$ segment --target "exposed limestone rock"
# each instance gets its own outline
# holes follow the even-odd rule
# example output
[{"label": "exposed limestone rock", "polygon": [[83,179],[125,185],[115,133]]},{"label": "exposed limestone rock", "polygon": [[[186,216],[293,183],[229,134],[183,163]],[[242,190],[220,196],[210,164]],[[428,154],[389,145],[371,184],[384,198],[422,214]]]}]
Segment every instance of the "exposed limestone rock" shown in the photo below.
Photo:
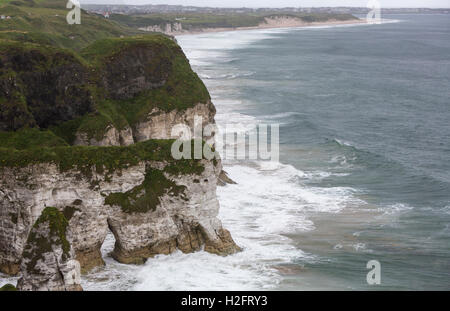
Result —
[{"label": "exposed limestone rock", "polygon": [[259,25],[261,27],[284,27],[303,26],[307,24],[307,23],[300,18],[291,16],[270,16],[272,17],[268,17],[264,18],[264,22]]},{"label": "exposed limestone rock", "polygon": [[[184,124],[193,130],[194,126],[194,117],[197,116],[202,118],[203,127],[209,124],[215,124],[214,118],[216,110],[210,101],[209,102],[205,104],[200,103],[191,108],[189,108],[184,111],[173,110],[169,112],[165,112],[157,108],[153,109],[147,118],[147,120],[138,124],[135,129],[134,136],[137,142],[144,141],[150,139],[164,139],[173,138],[171,132],[174,126],[178,124]],[[203,138],[208,142],[213,136]]]},{"label": "exposed limestone rock", "polygon": [[93,173],[92,180],[74,170],[62,173],[55,164],[41,164],[20,168],[5,168],[0,171],[0,217],[2,225],[0,229],[0,267],[2,272],[15,275],[30,228],[42,212],[45,206],[54,206],[66,212],[72,207],[73,213],[69,220],[73,235],[73,247],[83,268],[103,263],[99,250],[108,231],[107,222],[108,211],[103,207],[104,199],[102,193],[126,191],[143,182],[145,167],[138,166],[121,172],[121,176],[115,175],[110,182],[105,182],[103,175]]},{"label": "exposed limestone rock", "polygon": [[[110,194],[130,192],[143,184],[149,167],[162,171],[166,164],[162,162],[151,161],[120,170],[109,176],[98,173],[93,168],[91,176],[86,176],[75,169],[61,172],[55,164],[38,164],[20,168],[1,168],[0,173],[0,212],[0,266],[5,273],[17,272],[18,267],[30,228],[42,212],[45,206],[54,206],[66,215],[73,236],[72,241],[75,257],[79,261],[84,272],[103,263],[100,252],[100,248],[107,234],[109,225],[116,238],[116,247],[112,255],[119,261],[126,263],[139,263],[154,255],[171,253],[177,248],[185,252],[198,251],[204,244],[206,251],[221,254],[230,254],[240,250],[222,228],[221,222],[217,218],[219,207],[215,192],[217,179],[221,166],[210,161],[202,160],[203,171],[198,175],[190,174],[175,176],[164,173],[165,178],[176,187],[182,189],[177,193],[162,188],[163,194],[157,199],[155,208],[147,211],[135,212],[124,211],[122,207],[116,204],[105,204],[105,200]],[[150,193],[149,201],[154,200],[155,196]]]},{"label": "exposed limestone rock", "polygon": [[[151,139],[165,139],[178,138],[171,135],[171,132],[175,125],[182,124],[186,125],[193,130],[194,126],[194,117],[201,118],[203,127],[210,124],[215,124],[214,115],[215,117],[215,106],[210,102],[206,103],[200,103],[191,108],[182,111],[174,110],[168,112],[155,108],[150,112],[146,120],[137,124],[133,131],[129,126],[120,131],[111,125],[106,129],[102,139],[98,140],[94,137],[89,138],[86,132],[77,132],[74,145],[97,146],[127,146],[137,142],[145,141]],[[214,143],[213,135],[203,137],[205,140],[212,144]]]},{"label": "exposed limestone rock", "polygon": [[215,192],[217,174],[213,165],[206,165],[203,173],[199,177],[185,176],[179,176],[175,179],[177,184],[185,187],[184,194],[176,197],[167,193],[160,199],[160,203],[155,209],[144,214],[140,213],[125,213],[116,207],[108,221],[111,229],[116,238],[115,248],[112,254],[115,259],[123,263],[143,263],[148,258],[158,254],[169,254],[178,248],[185,253],[199,251],[204,244],[206,251],[222,255],[228,255],[240,250],[217,218],[219,210],[219,205]]},{"label": "exposed limestone rock", "polygon": [[119,131],[114,126],[110,125],[105,131],[105,133],[102,139],[98,140],[94,137],[89,138],[87,133],[81,132],[77,132],[75,140],[73,145],[96,146],[126,146],[130,145],[134,143],[133,135],[132,131],[130,127],[126,127]]},{"label": "exposed limestone rock", "polygon": [[[21,57],[12,59],[17,49],[13,46],[0,56],[1,61],[18,74],[9,74],[0,83],[0,129],[11,130],[39,126],[46,131],[36,130],[33,136],[12,135],[16,144],[0,149],[2,155],[0,165],[0,272],[15,275],[32,263],[33,271],[26,270],[21,281],[21,289],[70,289],[65,277],[73,272],[78,261],[84,273],[104,263],[99,250],[110,228],[113,232],[117,241],[112,256],[123,263],[140,263],[157,254],[168,254],[177,249],[187,253],[203,249],[223,256],[239,250],[217,217],[219,206],[215,192],[221,168],[220,160],[215,161],[200,160],[202,170],[195,171],[191,162],[181,162],[175,171],[170,169],[174,161],[170,153],[170,141],[148,142],[150,147],[139,149],[143,141],[171,138],[172,127],[182,123],[193,129],[195,116],[202,117],[203,126],[214,123],[215,109],[205,86],[192,70],[180,47],[173,41],[161,36],[140,37],[130,38],[105,39],[82,51],[84,61],[65,51],[47,47],[23,46]],[[52,206],[64,215],[68,223],[67,239],[71,245],[69,256],[60,246],[47,248],[40,258],[35,250],[40,246],[27,239],[29,234],[43,236],[50,233],[39,219],[46,206]],[[31,137],[40,137],[41,141],[48,142],[44,133],[60,141],[37,150],[30,147]],[[203,138],[213,145],[214,132]],[[78,145],[105,147],[101,148],[83,148]],[[132,162],[125,161],[130,156],[138,157]],[[21,261],[24,248],[28,259]],[[106,148],[109,146],[130,146],[119,148]],[[145,157],[154,153],[161,157]],[[24,96],[14,96],[25,90]],[[98,154],[108,161],[100,161]]]},{"label": "exposed limestone rock", "polygon": [[232,180],[224,170],[222,170],[219,175],[218,180],[218,186],[224,186],[228,184],[236,184],[236,182]]},{"label": "exposed limestone rock", "polygon": [[34,225],[30,232],[24,250],[21,265],[21,270],[22,276],[18,282],[18,289],[24,291],[78,291],[82,290],[80,283],[80,263],[74,259],[75,255],[71,244],[72,238],[72,234],[70,230],[68,221],[60,211],[53,207],[46,207]]}]

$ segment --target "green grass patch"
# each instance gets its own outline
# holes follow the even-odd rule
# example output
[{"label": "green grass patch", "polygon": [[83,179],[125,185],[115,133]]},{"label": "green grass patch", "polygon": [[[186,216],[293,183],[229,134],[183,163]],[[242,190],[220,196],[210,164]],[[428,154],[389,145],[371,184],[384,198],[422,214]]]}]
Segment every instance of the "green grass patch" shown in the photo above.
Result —
[{"label": "green grass patch", "polygon": [[[126,26],[104,18],[100,15],[94,14],[81,10],[81,25],[69,25],[66,20],[66,16],[68,12],[66,5],[67,1],[23,1],[8,1],[9,3],[0,4],[0,15],[6,15],[11,17],[11,19],[1,21],[0,26],[0,37],[11,39],[19,39],[44,44],[50,44],[56,46],[79,50],[93,42],[102,38],[126,36],[137,34],[142,32],[130,28]],[[17,34],[23,34],[21,37]],[[36,33],[37,29],[40,34]]]},{"label": "green grass patch", "polygon": [[151,210],[155,210],[157,206],[161,203],[161,197],[166,194],[173,196],[180,196],[184,199],[184,192],[186,187],[177,185],[175,182],[167,178],[161,170],[151,168],[147,170],[144,182],[140,185],[124,193],[113,193],[106,197],[105,202],[106,205],[115,206],[113,205],[120,206],[123,212],[128,213],[145,213]]},{"label": "green grass patch", "polygon": [[36,128],[25,128],[19,130],[15,132],[10,132],[0,131],[0,148],[9,148],[21,150],[29,148],[57,147],[58,146],[68,146],[68,144],[61,138],[57,136],[52,132],[47,130],[40,130]]},{"label": "green grass patch", "polygon": [[62,172],[73,169],[77,169],[86,176],[90,177],[94,169],[98,173],[107,176],[119,170],[134,166],[143,161],[161,161],[168,162],[171,167],[169,172],[173,175],[182,174],[198,174],[202,172],[204,168],[199,160],[176,160],[172,158],[171,151],[171,147],[174,140],[151,140],[124,147],[118,147],[114,146],[108,147],[80,146],[57,147],[47,148],[35,148],[22,150],[18,150],[5,148],[0,148],[0,167],[24,167],[35,164],[50,163],[56,164]]}]

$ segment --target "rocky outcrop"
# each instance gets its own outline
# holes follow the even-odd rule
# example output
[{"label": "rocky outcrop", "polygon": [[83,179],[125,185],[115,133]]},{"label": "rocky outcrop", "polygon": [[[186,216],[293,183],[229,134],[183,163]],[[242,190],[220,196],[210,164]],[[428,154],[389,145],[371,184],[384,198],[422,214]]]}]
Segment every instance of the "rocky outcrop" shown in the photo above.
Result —
[{"label": "rocky outcrop", "polygon": [[74,252],[71,244],[72,236],[68,222],[62,213],[53,207],[46,207],[36,222],[31,230],[26,243],[21,264],[21,277],[18,282],[18,289],[24,291],[78,291],[82,290],[80,283],[80,264],[74,258]]},{"label": "rocky outcrop", "polygon": [[144,214],[140,213],[128,213],[115,206],[114,210],[108,220],[109,225],[116,238],[115,248],[112,254],[114,258],[123,263],[142,263],[148,258],[158,254],[169,254],[178,249],[186,253],[197,251],[204,245],[206,251],[220,255],[226,255],[234,253],[239,250],[227,232],[223,229],[220,221],[217,217],[219,210],[219,205],[216,195],[217,172],[219,168],[212,165],[206,165],[202,174],[198,176],[186,175],[180,175],[176,177],[176,187],[180,187],[185,190],[183,194],[174,196],[174,192],[165,193],[160,199],[159,204],[155,209]]},{"label": "rocky outcrop", "polygon": [[[0,51],[0,76],[5,77],[0,86],[0,126],[9,130],[24,126],[40,126],[41,129],[23,129],[0,136],[0,140],[7,148],[0,148],[0,272],[15,274],[22,270],[21,289],[68,289],[64,275],[72,273],[75,262],[79,262],[82,273],[104,264],[100,249],[110,229],[117,240],[112,256],[122,263],[140,263],[157,254],[168,254],[177,249],[188,252],[203,250],[220,255],[231,254],[240,250],[218,218],[219,204],[215,193],[221,168],[221,160],[175,160],[171,153],[171,132],[174,125],[183,124],[192,130],[197,116],[202,118],[203,126],[214,123],[215,109],[205,86],[191,68],[180,47],[168,37],[155,36],[109,39],[95,43],[76,56],[66,51],[34,45],[18,45]],[[25,55],[36,53],[38,59],[45,58],[45,66],[56,62],[55,73],[50,67],[44,71],[42,83],[47,80],[54,84],[47,89],[27,91],[23,88],[12,89],[16,76],[25,81],[31,67],[23,69],[11,69],[14,62],[11,57],[18,51]],[[40,220],[47,206],[51,206],[64,216],[67,222],[67,240],[71,244],[70,253],[59,245],[66,245],[55,238],[51,247],[47,243],[43,253],[30,237],[52,235]],[[79,88],[86,90],[79,99],[83,105],[70,101],[71,91]],[[64,68],[75,77],[67,90],[61,83],[69,78],[60,69]],[[202,138],[213,145],[214,132]],[[51,98],[49,107],[35,98]],[[17,116],[13,125],[7,123],[10,113]],[[74,110],[64,111],[72,102]],[[21,105],[12,100],[17,97]],[[16,113],[17,108],[24,114]]]},{"label": "rocky outcrop", "polygon": [[300,18],[298,17],[285,15],[275,15],[273,16],[269,16],[264,18],[264,22],[259,25],[260,27],[267,28],[271,28],[284,27],[303,26],[307,24],[307,23]]},{"label": "rocky outcrop", "polygon": [[[134,133],[135,140],[138,142],[150,139],[162,139],[179,138],[177,137],[172,137],[171,132],[175,125],[182,124],[187,125],[190,129],[194,128],[195,117],[202,119],[203,127],[209,124],[215,124],[214,116],[216,111],[214,106],[210,101],[206,103],[200,103],[191,108],[182,111],[174,110],[167,112],[157,108],[154,108],[148,115],[146,120],[137,124]],[[203,140],[210,141],[213,137],[213,135],[209,136],[203,136]]]},{"label": "rocky outcrop", "polygon": [[228,173],[223,170],[222,170],[219,175],[218,178],[218,186],[224,186],[228,184],[236,184],[236,182],[231,179],[228,175]]},{"label": "rocky outcrop", "polygon": [[150,123],[152,114],[172,116],[174,121],[187,118],[190,114],[187,109],[196,112],[198,104],[208,106],[208,111],[213,109],[207,89],[191,68],[181,48],[170,38],[160,35],[151,35],[129,38],[121,38],[100,40],[85,49],[78,55],[67,50],[32,44],[22,44],[15,42],[2,43],[0,54],[0,130],[11,131],[29,127],[48,128],[66,141],[69,145],[124,146],[153,137],[145,127],[159,127]]},{"label": "rocky outcrop", "polygon": [[[144,120],[136,124],[134,128],[126,127],[120,130],[112,125],[109,125],[102,137],[98,139],[95,137],[89,137],[85,132],[77,132],[74,145],[95,146],[126,146],[151,139],[175,139],[179,136],[172,136],[172,129],[177,125],[183,124],[193,130],[195,123],[195,118],[201,118],[202,126],[202,130],[206,125],[215,124],[214,116],[216,111],[214,105],[209,101],[206,103],[197,103],[194,107],[183,110],[174,109],[168,112],[158,108],[154,108],[147,116]],[[211,144],[214,144],[214,135],[203,136],[203,139]]]},{"label": "rocky outcrop", "polygon": [[[0,169],[0,219],[2,223],[0,230],[0,267],[3,272],[13,274],[17,272],[29,230],[46,206],[53,206],[66,215],[73,238],[71,243],[75,253],[75,257],[80,263],[83,271],[89,271],[92,267],[104,264],[99,250],[110,228],[116,237],[116,246],[113,255],[117,260],[126,263],[138,263],[153,255],[170,253],[176,249],[188,252],[199,250],[205,244],[205,250],[222,255],[230,254],[239,250],[222,226],[218,217],[219,205],[215,193],[218,175],[221,169],[220,162],[203,160],[190,164],[174,162],[142,160],[115,170],[100,170],[94,166],[61,171],[61,166],[54,163],[43,163],[20,167],[4,167]],[[114,149],[115,152],[124,152],[113,157],[129,159],[127,150]],[[98,155],[100,160],[112,153],[105,146],[102,154]],[[149,146],[150,151],[162,148]],[[83,159],[84,155],[74,155]],[[138,148],[134,145],[128,148]],[[140,143],[149,144],[153,142]]]}]

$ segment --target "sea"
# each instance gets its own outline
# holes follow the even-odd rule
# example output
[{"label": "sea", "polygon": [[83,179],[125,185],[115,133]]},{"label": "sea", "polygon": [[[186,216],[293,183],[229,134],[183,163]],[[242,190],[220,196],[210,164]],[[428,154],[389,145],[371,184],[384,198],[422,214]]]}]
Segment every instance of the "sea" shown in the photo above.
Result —
[{"label": "sea", "polygon": [[[226,257],[200,252],[189,254],[178,252],[149,259],[144,266],[121,265],[108,256],[114,245],[114,238],[110,234],[102,248],[107,265],[83,277],[82,287],[89,290],[450,290],[450,15],[385,15],[381,24],[338,25],[279,29],[265,29],[178,36],[177,40],[190,60],[191,65],[207,86],[217,109],[216,122],[220,125],[275,124],[279,126],[280,161],[247,160],[224,160],[224,169],[237,184],[217,188],[221,208],[219,217],[243,251]],[[368,280],[374,268],[373,261],[377,263],[378,282]]]}]

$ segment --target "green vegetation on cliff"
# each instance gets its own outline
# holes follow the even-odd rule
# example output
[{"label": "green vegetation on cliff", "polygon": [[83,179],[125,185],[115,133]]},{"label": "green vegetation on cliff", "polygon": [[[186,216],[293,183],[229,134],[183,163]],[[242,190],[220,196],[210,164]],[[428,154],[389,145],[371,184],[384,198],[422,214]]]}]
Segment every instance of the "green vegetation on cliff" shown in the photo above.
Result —
[{"label": "green vegetation on cliff", "polygon": [[180,196],[184,199],[184,191],[186,187],[177,185],[175,182],[167,178],[164,174],[164,170],[160,170],[151,168],[147,170],[144,182],[140,185],[124,193],[111,193],[105,200],[105,204],[111,206],[115,205],[120,206],[123,212],[128,213],[144,213],[155,209],[160,203],[161,197],[165,194],[169,194],[175,196]]},{"label": "green vegetation on cliff", "polygon": [[[0,6],[0,14],[10,15],[11,19],[0,21],[0,168],[22,168],[37,164],[54,163],[62,173],[73,170],[91,181],[92,187],[98,184],[95,173],[101,175],[107,182],[115,173],[120,174],[121,170],[149,161],[157,161],[165,164],[163,169],[148,168],[143,184],[125,193],[114,193],[106,198],[106,204],[118,205],[126,212],[142,212],[156,208],[162,195],[168,193],[183,198],[184,188],[167,177],[183,174],[200,175],[205,168],[200,160],[174,160],[171,154],[172,140],[151,140],[124,147],[113,147],[73,146],[79,134],[85,134],[88,139],[102,140],[107,130],[112,127],[118,130],[133,129],[155,109],[159,111],[185,110],[199,103],[209,103],[210,97],[205,85],[192,70],[183,52],[174,40],[161,34],[129,35],[134,33],[127,27],[83,11],[82,25],[67,25],[65,19],[66,9],[60,9],[60,2],[55,0],[14,2]],[[36,225],[49,221],[53,233],[57,234],[65,250],[67,246],[61,231],[67,221],[62,214],[51,208],[46,209]],[[48,251],[49,242],[42,241],[32,230],[29,242],[37,242],[41,251]],[[63,212],[70,218],[77,209],[70,205]],[[37,256],[29,250],[25,255],[33,259],[30,265],[34,267]]]},{"label": "green vegetation on cliff", "polygon": [[107,175],[119,170],[138,165],[141,161],[154,161],[169,162],[168,172],[173,175],[182,174],[199,174],[204,170],[200,160],[174,160],[171,154],[171,146],[175,140],[149,140],[147,141],[124,147],[118,147],[114,146],[106,147],[80,146],[53,147],[43,148],[30,148],[22,150],[18,150],[6,148],[0,148],[0,167],[24,167],[35,164],[52,163],[56,164],[63,173],[74,168],[89,176],[91,175],[94,168],[97,173]]},{"label": "green vegetation on cliff", "polygon": [[8,148],[21,150],[31,148],[53,147],[60,146],[68,146],[68,144],[61,138],[57,136],[52,132],[47,130],[40,130],[36,128],[27,128],[16,131],[9,131],[11,132],[0,131],[0,141],[1,143],[0,148]]},{"label": "green vegetation on cliff", "polygon": [[[112,147],[73,146],[38,148],[31,148],[20,150],[5,148],[0,148],[0,168],[4,167],[19,168],[35,164],[52,163],[56,164],[62,173],[74,168],[92,181],[93,173],[103,175],[107,181],[115,173],[120,174],[121,170],[134,166],[146,161],[156,161],[165,163],[164,169],[147,168],[144,182],[140,185],[125,193],[112,193],[106,199],[104,204],[120,206],[124,212],[129,213],[153,211],[159,203],[162,195],[167,194],[184,198],[185,186],[180,186],[165,176],[169,175],[174,177],[187,174],[200,175],[205,170],[201,160],[174,160],[171,154],[171,146],[175,140],[150,140],[125,147]],[[54,218],[58,216],[50,208],[35,225],[36,226],[50,218]],[[69,206],[64,211],[64,215],[69,218],[75,213],[76,207]],[[56,224],[63,223],[58,217]],[[55,226],[53,231],[60,232]],[[194,141],[192,141],[192,151],[194,146]]]},{"label": "green vegetation on cliff", "polygon": [[[28,237],[25,248],[23,253],[23,257],[28,260],[26,267],[28,271],[32,271],[39,273],[39,269],[36,269],[36,265],[39,259],[43,259],[43,254],[53,252],[52,245],[60,245],[63,251],[63,260],[67,260],[70,255],[70,250],[71,246],[66,236],[68,227],[68,222],[64,215],[55,207],[46,207],[33,226]],[[46,231],[41,231],[41,229],[48,230],[48,234]],[[43,228],[40,226],[46,226]]]}]

